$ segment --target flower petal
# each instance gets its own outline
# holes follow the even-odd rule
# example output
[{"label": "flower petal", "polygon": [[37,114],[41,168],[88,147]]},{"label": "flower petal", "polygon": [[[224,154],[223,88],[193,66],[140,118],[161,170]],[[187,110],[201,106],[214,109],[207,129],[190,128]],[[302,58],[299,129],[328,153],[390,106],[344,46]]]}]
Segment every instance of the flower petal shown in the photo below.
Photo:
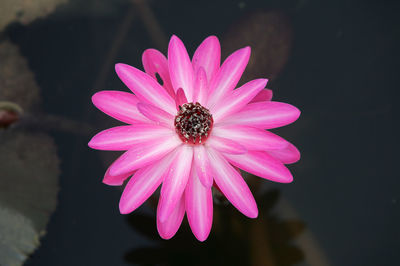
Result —
[{"label": "flower petal", "polygon": [[165,222],[171,214],[182,195],[185,189],[189,176],[192,164],[193,154],[193,148],[188,145],[181,145],[177,150],[176,155],[164,180],[162,187],[157,211],[160,222]]},{"label": "flower petal", "polygon": [[207,188],[203,186],[198,177],[195,171],[192,168],[192,173],[189,179],[187,187],[185,193],[186,210],[189,223],[193,233],[198,240],[202,241],[206,240],[210,232],[212,226],[213,214],[213,202],[211,188]]},{"label": "flower petal", "polygon": [[276,150],[267,151],[269,155],[270,155],[285,164],[291,164],[297,162],[299,159],[300,161],[300,156],[301,156],[299,151],[293,144],[289,143],[286,147],[282,149]]},{"label": "flower petal", "polygon": [[243,146],[236,142],[230,139],[225,138],[214,135],[213,135],[207,140],[206,145],[208,146],[223,153],[236,154],[243,154],[247,152],[247,149]]},{"label": "flower petal", "polygon": [[196,77],[194,85],[194,91],[193,102],[198,102],[205,107],[207,99],[208,95],[208,86],[206,74],[205,70],[201,67],[199,67]]},{"label": "flower petal", "polygon": [[268,81],[267,79],[256,79],[248,82],[239,88],[233,91],[230,96],[226,97],[224,101],[210,109],[210,110],[213,115],[214,122],[216,123],[226,116],[237,112],[245,107],[260,91],[264,89]]},{"label": "flower petal", "polygon": [[182,222],[185,212],[185,201],[184,196],[183,194],[181,198],[179,201],[174,208],[174,209],[167,219],[163,222],[160,221],[159,217],[159,213],[157,213],[157,229],[159,233],[159,234],[162,238],[167,240],[172,238],[175,235],[179,228]]},{"label": "flower petal", "polygon": [[219,39],[215,36],[209,36],[202,42],[196,50],[193,56],[192,61],[194,73],[198,72],[199,68],[203,68],[206,72],[206,76],[208,82],[214,77],[218,70],[220,65],[220,57],[221,55]]},{"label": "flower petal", "polygon": [[[215,182],[226,197],[237,209],[245,215],[251,218],[256,218],[258,215],[258,211],[256,203],[252,194],[246,183],[241,176],[218,152],[213,150],[212,148],[207,149]],[[235,155],[238,156],[247,156],[245,155]]]},{"label": "flower petal", "polygon": [[105,174],[102,182],[108,185],[113,186],[119,186],[123,184],[123,183],[126,179],[134,174],[134,172],[130,172],[115,176],[111,176],[109,173],[110,166],[107,170]]},{"label": "flower petal", "polygon": [[182,88],[187,98],[191,102],[193,99],[193,85],[194,79],[192,63],[191,62],[186,49],[182,41],[175,35],[171,37],[168,48],[168,62],[170,75],[172,84],[175,91],[179,88]]},{"label": "flower petal", "polygon": [[273,181],[281,183],[288,183],[292,182],[293,178],[289,170],[285,167],[283,163],[269,155],[267,152],[257,151],[250,151],[246,154],[242,155],[238,155],[224,154],[225,158],[236,167],[260,177]]},{"label": "flower petal", "polygon": [[156,122],[157,125],[162,125],[171,128],[173,128],[174,116],[167,112],[153,105],[141,102],[137,104],[138,111],[139,110],[142,114],[142,115],[146,117],[150,120]]},{"label": "flower petal", "polygon": [[182,88],[179,88],[176,93],[176,104],[177,110],[179,110],[179,106],[181,106],[186,103],[188,103],[188,101]]},{"label": "flower petal", "polygon": [[227,58],[222,65],[218,72],[215,76],[210,82],[209,91],[210,95],[208,99],[207,107],[211,107],[220,102],[224,96],[235,88],[242,75],[247,64],[250,56],[250,47],[246,47],[236,51]]},{"label": "flower petal", "polygon": [[148,49],[144,51],[142,56],[142,60],[145,72],[156,80],[157,80],[156,74],[159,74],[160,78],[162,79],[163,83],[162,85],[167,92],[171,97],[174,97],[175,93],[172,86],[169,74],[168,63],[167,59],[162,53],[157,50],[153,49]]},{"label": "flower petal", "polygon": [[227,117],[219,123],[228,124],[236,124],[245,126],[256,127],[266,129],[270,129],[279,127],[287,125],[297,120],[300,115],[300,111],[295,107],[289,104],[278,102],[268,101],[270,102],[260,102],[248,104],[247,106],[240,111]]},{"label": "flower petal", "polygon": [[150,142],[133,145],[131,149],[126,152],[116,160],[113,164],[110,169],[110,174],[114,176],[133,171],[140,168],[148,165],[160,159],[177,147],[182,143],[176,135],[170,136],[164,136]]},{"label": "flower petal", "polygon": [[263,150],[261,151],[270,150],[274,150],[281,149],[285,148],[288,144],[286,140],[268,131],[261,129],[248,127],[244,126],[234,125],[223,125],[214,127],[212,131],[212,136],[216,136],[231,139],[244,146],[248,150]]},{"label": "flower petal", "polygon": [[176,113],[175,103],[172,97],[168,94],[164,88],[159,85],[157,81],[150,76],[143,72],[131,66],[124,64],[119,63],[115,65],[115,69],[118,76],[129,89],[137,96],[139,100],[145,102],[161,107],[166,111],[172,114]]},{"label": "flower petal", "polygon": [[163,136],[175,134],[174,131],[165,127],[152,124],[148,124],[140,123],[133,126],[121,126],[112,128],[102,131],[94,136],[89,143],[89,147],[100,150],[112,150],[117,151],[126,150],[130,149],[133,145],[140,143],[147,142],[158,138]]},{"label": "flower petal", "polygon": [[258,102],[271,101],[273,96],[273,94],[272,90],[268,89],[263,89],[249,102],[251,103]]},{"label": "flower petal", "polygon": [[196,171],[198,177],[201,182],[206,188],[210,188],[213,184],[213,179],[211,173],[210,164],[206,149],[203,145],[195,145],[194,148],[193,166]]},{"label": "flower petal", "polygon": [[146,167],[139,169],[129,181],[124,190],[119,203],[119,208],[121,213],[125,214],[129,213],[133,211],[143,204],[154,192],[160,185],[165,174],[171,164],[173,158],[175,154],[173,152],[162,158],[162,160]]},{"label": "flower petal", "polygon": [[121,121],[129,124],[133,124],[139,122],[149,122],[147,118],[142,115],[138,110],[136,106],[139,101],[135,95],[131,93],[119,91],[101,91],[96,93],[92,97],[92,101],[95,106],[100,110],[110,116]]}]

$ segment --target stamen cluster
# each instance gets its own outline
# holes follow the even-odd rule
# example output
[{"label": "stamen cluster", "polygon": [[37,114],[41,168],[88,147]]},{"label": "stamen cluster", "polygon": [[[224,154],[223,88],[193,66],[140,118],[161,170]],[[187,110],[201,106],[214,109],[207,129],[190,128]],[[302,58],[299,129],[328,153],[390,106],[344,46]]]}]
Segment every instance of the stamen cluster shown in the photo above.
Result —
[{"label": "stamen cluster", "polygon": [[182,141],[186,143],[195,144],[200,144],[204,143],[209,136],[211,132],[213,124],[213,119],[211,114],[207,108],[203,107],[200,103],[196,102],[197,103],[186,103],[179,107],[179,111],[174,120],[175,129],[179,136]]}]

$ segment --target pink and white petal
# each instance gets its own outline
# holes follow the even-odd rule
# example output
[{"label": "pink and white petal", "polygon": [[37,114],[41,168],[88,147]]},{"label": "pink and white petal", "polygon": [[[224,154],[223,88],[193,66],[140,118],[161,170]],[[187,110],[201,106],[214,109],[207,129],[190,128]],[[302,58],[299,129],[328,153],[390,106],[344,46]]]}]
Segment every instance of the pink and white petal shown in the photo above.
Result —
[{"label": "pink and white petal", "polygon": [[203,145],[196,145],[192,148],[194,149],[193,166],[201,183],[207,188],[211,188],[213,184],[213,177],[212,179],[210,164],[206,149]]},{"label": "pink and white petal", "polygon": [[206,145],[218,151],[223,153],[234,154],[243,154],[247,152],[247,149],[243,146],[236,142],[230,139],[221,137],[215,135],[211,135],[209,139],[207,140]]},{"label": "pink and white petal", "polygon": [[176,93],[176,104],[177,110],[179,110],[179,106],[184,105],[182,104],[188,103],[188,101],[182,88],[179,88]]},{"label": "pink and white petal", "polygon": [[239,168],[245,171],[260,177],[273,181],[281,183],[288,183],[292,182],[293,178],[290,172],[283,163],[269,155],[267,152],[259,151],[250,151],[244,155],[238,155],[224,154],[225,158],[227,158],[230,163]]},{"label": "pink and white petal", "polygon": [[196,73],[196,77],[194,85],[194,91],[193,102],[198,102],[202,105],[205,106],[207,101],[208,93],[208,86],[206,74],[206,73],[204,69],[205,68],[199,67],[198,71],[194,73]]},{"label": "pink and white petal", "polygon": [[207,106],[212,107],[220,102],[224,96],[235,88],[243,73],[246,67],[250,57],[250,47],[246,47],[236,51],[227,58],[222,65],[215,77],[211,80],[209,88],[209,95]]},{"label": "pink and white petal", "polygon": [[120,156],[113,164],[110,169],[110,175],[118,175],[129,172],[133,171],[140,168],[148,165],[157,161],[173,150],[177,147],[182,144],[181,140],[175,135],[169,136],[164,136],[150,142],[142,143],[133,145],[132,148]]},{"label": "pink and white petal", "polygon": [[126,150],[130,149],[133,145],[140,143],[148,142],[163,136],[175,134],[173,130],[162,126],[151,124],[138,123],[132,126],[120,126],[108,129],[100,132],[93,137],[88,144],[88,146],[94,149],[103,150],[110,150],[119,151]]},{"label": "pink and white petal", "polygon": [[259,102],[271,101],[273,96],[273,94],[272,90],[268,89],[262,89],[250,102],[250,103]]},{"label": "pink and white petal", "polygon": [[129,124],[133,124],[139,122],[149,122],[147,118],[142,115],[138,110],[136,106],[139,100],[134,94],[126,92],[118,91],[101,91],[96,93],[92,97],[92,101],[95,106],[100,110],[110,116],[116,119]]},{"label": "pink and white petal", "polygon": [[209,234],[212,226],[213,214],[213,202],[211,188],[207,188],[203,186],[198,177],[195,171],[192,168],[192,173],[189,179],[187,187],[185,193],[186,211],[189,223],[193,233],[199,241],[205,241]]},{"label": "pink and white petal", "polygon": [[167,219],[163,222],[161,222],[159,218],[159,214],[157,212],[157,229],[159,233],[159,234],[162,238],[167,240],[172,238],[175,235],[179,228],[181,224],[184,217],[185,211],[185,198],[183,194],[181,198],[179,201],[172,212]]},{"label": "pink and white petal", "polygon": [[160,222],[165,222],[171,214],[182,195],[185,189],[188,180],[192,165],[193,155],[193,148],[188,145],[181,145],[177,150],[176,155],[164,180],[161,190],[159,202],[157,211]]},{"label": "pink and white petal", "polygon": [[[245,215],[251,218],[256,218],[258,215],[258,211],[256,203],[252,194],[246,183],[241,176],[222,156],[219,152],[210,148],[207,149],[215,182],[221,191],[232,204],[241,212]],[[235,155],[238,156],[247,156],[245,155]]]},{"label": "pink and white petal", "polygon": [[144,51],[142,56],[142,60],[145,72],[156,80],[157,80],[156,74],[159,74],[160,78],[162,79],[163,83],[162,85],[167,92],[171,97],[175,97],[175,93],[172,86],[169,74],[168,63],[167,59],[162,53],[157,50],[153,49],[148,49]]},{"label": "pink and white petal", "polygon": [[214,106],[210,110],[213,115],[214,122],[217,124],[220,120],[229,115],[235,113],[240,110],[244,108],[260,91],[264,89],[268,81],[267,79],[256,79],[248,82],[239,88],[235,90],[228,96],[224,100],[224,101],[219,104]]},{"label": "pink and white petal", "polygon": [[164,88],[159,85],[157,81],[147,74],[131,66],[124,64],[119,63],[115,65],[116,72],[119,77],[123,82],[138,98],[142,102],[146,102],[156,106],[162,107],[165,111],[172,114],[176,113],[175,103],[172,97],[168,94]]},{"label": "pink and white petal", "polygon": [[134,174],[134,172],[125,173],[120,175],[115,176],[111,176],[109,173],[109,171],[110,167],[109,167],[106,172],[105,174],[102,182],[105,184],[112,186],[119,186],[123,184],[123,183],[126,179]]},{"label": "pink and white petal", "polygon": [[119,203],[119,207],[121,214],[125,214],[129,213],[133,211],[143,204],[154,192],[158,188],[162,181],[170,165],[175,154],[176,153],[172,152],[154,164],[139,169],[129,181],[124,190]]},{"label": "pink and white petal", "polygon": [[154,122],[158,125],[165,126],[169,128],[173,128],[174,126],[174,116],[167,112],[151,104],[143,103],[141,102],[137,104],[138,111],[139,110],[142,114],[142,115],[146,117],[150,120]]},{"label": "pink and white petal", "polygon": [[300,158],[301,156],[299,151],[293,144],[289,143],[285,148],[277,150],[273,150],[267,151],[270,156],[271,154],[271,156],[285,164],[291,164],[296,162],[301,159]]},{"label": "pink and white petal", "polygon": [[220,56],[221,58],[220,44],[218,38],[215,36],[209,36],[202,42],[196,50],[193,56],[192,61],[194,72],[196,74],[201,67],[206,71],[206,76],[208,82],[214,77],[218,70],[220,65]]},{"label": "pink and white petal", "polygon": [[192,63],[191,62],[186,49],[183,43],[177,36],[173,35],[170,40],[168,48],[168,63],[171,80],[174,90],[176,91],[180,88],[182,88],[187,98],[191,102],[193,99],[193,85],[194,79]]},{"label": "pink and white petal", "polygon": [[214,136],[231,139],[245,147],[248,150],[263,150],[261,151],[270,150],[276,150],[285,148],[289,144],[286,140],[282,138],[277,135],[270,132],[262,129],[243,126],[237,125],[222,125],[214,127],[211,134]]},{"label": "pink and white petal", "polygon": [[295,107],[289,104],[278,102],[268,101],[270,102],[260,102],[248,104],[247,106],[240,111],[227,117],[219,123],[224,124],[234,124],[253,127],[261,128],[266,129],[270,129],[279,127],[287,125],[297,120],[300,115],[300,111]]}]

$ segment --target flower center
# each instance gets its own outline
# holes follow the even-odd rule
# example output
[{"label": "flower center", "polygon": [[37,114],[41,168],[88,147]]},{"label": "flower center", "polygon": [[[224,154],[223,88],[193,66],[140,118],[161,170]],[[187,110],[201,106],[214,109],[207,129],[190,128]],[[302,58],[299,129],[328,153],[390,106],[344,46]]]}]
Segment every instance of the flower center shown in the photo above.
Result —
[{"label": "flower center", "polygon": [[200,144],[204,143],[209,136],[211,132],[213,124],[213,119],[208,109],[197,103],[186,103],[181,106],[179,106],[179,110],[176,116],[174,121],[175,129],[181,140],[186,143],[195,144]]}]

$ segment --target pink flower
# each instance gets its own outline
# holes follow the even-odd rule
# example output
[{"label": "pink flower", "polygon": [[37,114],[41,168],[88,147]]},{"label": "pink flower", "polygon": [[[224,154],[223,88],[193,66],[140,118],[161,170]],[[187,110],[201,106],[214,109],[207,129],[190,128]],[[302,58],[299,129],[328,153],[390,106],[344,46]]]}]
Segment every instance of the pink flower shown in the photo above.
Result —
[{"label": "pink flower", "polygon": [[[172,36],[168,49],[168,59],[157,50],[149,49],[144,52],[142,57],[145,73],[129,65],[117,64],[115,68],[119,77],[133,93],[114,91],[102,91],[95,94],[92,99],[95,106],[105,113],[129,125],[111,128],[98,133],[88,144],[93,149],[127,151],[107,169],[103,182],[109,185],[122,185],[127,178],[131,177],[126,186],[120,200],[119,207],[122,214],[131,213],[150,197],[162,183],[157,212],[157,226],[160,236],[165,239],[172,238],[180,226],[186,212],[191,229],[198,240],[203,241],[208,237],[211,229],[213,213],[212,186],[216,186],[239,211],[251,218],[257,217],[258,211],[256,203],[252,194],[237,168],[274,182],[289,183],[294,178],[284,164],[295,163],[300,157],[300,153],[294,146],[282,138],[266,130],[290,124],[299,117],[300,111],[289,104],[271,101],[272,92],[265,88],[268,79],[259,79],[253,80],[236,89],[235,88],[248,62],[250,55],[250,46],[240,49],[231,54],[220,67],[220,44],[215,36],[208,37],[200,44],[191,60],[182,41],[177,36]],[[156,73],[162,79],[162,86],[157,81]]]}]

